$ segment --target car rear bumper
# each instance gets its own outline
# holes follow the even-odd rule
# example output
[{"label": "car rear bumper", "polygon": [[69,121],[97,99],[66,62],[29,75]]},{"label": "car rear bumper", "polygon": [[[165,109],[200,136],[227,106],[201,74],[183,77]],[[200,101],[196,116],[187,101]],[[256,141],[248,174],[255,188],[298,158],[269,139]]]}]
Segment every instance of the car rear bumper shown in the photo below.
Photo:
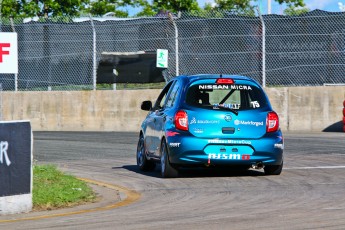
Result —
[{"label": "car rear bumper", "polygon": [[170,163],[177,165],[184,165],[188,166],[199,165],[247,165],[249,166],[261,163],[264,165],[278,165],[282,163],[283,159],[283,151],[284,147],[282,135],[280,131],[268,134],[259,139],[207,139],[197,138],[191,135],[178,135],[167,137],[167,141]]}]

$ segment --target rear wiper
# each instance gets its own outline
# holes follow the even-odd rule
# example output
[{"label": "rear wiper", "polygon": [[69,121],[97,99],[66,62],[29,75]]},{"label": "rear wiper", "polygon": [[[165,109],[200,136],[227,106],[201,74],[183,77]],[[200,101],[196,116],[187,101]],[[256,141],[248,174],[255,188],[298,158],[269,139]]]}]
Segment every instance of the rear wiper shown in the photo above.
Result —
[{"label": "rear wiper", "polygon": [[218,104],[219,105],[214,105],[213,108],[219,108],[231,111],[232,112],[236,115],[238,115],[238,111],[232,108],[231,108]]}]

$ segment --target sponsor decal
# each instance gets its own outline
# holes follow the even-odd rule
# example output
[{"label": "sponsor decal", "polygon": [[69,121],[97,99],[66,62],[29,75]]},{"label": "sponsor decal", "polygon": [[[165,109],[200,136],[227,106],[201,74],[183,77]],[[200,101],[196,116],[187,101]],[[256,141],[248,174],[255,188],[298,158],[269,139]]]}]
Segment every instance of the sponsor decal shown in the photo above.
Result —
[{"label": "sponsor decal", "polygon": [[219,154],[214,153],[210,153],[209,155],[208,153],[208,158],[211,159],[224,159],[235,160],[239,160],[241,159],[241,155],[239,154],[228,154],[222,153],[224,154],[218,153]]},{"label": "sponsor decal", "polygon": [[11,163],[11,162],[8,156],[8,151],[7,153],[8,147],[9,146],[7,141],[1,141],[0,144],[0,164],[1,164],[5,163],[8,167]]},{"label": "sponsor decal", "polygon": [[198,120],[194,117],[193,117],[190,122],[190,125],[195,124],[218,124],[221,122],[218,120]]},{"label": "sponsor decal", "polygon": [[169,146],[172,147],[180,147],[180,144],[182,143],[169,143]]},{"label": "sponsor decal", "polygon": [[284,147],[284,144],[280,143],[276,143],[275,145],[274,143],[274,148],[282,149],[283,151]]},{"label": "sponsor decal", "polygon": [[180,134],[177,132],[172,131],[168,131],[167,130],[166,135],[170,137],[171,136],[175,136]]},{"label": "sponsor decal", "polygon": [[232,116],[230,114],[226,114],[224,117],[225,121],[229,122],[230,121],[232,120]]},{"label": "sponsor decal", "polygon": [[190,123],[191,124],[196,124],[196,119],[197,118],[193,117]]},{"label": "sponsor decal", "polygon": [[199,89],[214,89],[227,90],[231,89],[230,90],[234,89],[235,90],[252,90],[251,86],[243,85],[199,85]]},{"label": "sponsor decal", "polygon": [[250,145],[251,143],[251,141],[245,140],[223,140],[216,139],[212,140],[208,140],[208,143],[213,144],[245,144]]},{"label": "sponsor decal", "polygon": [[192,130],[196,133],[202,133],[205,131],[201,128],[195,128]]},{"label": "sponsor decal", "polygon": [[259,108],[260,106],[259,102],[257,101],[252,101],[251,103],[253,108]]},{"label": "sponsor decal", "polygon": [[250,155],[246,154],[243,154],[242,156],[242,160],[250,160]]},{"label": "sponsor decal", "polygon": [[213,109],[218,109],[219,107],[223,108],[236,109],[240,109],[240,104],[213,104]]},{"label": "sponsor decal", "polygon": [[278,141],[283,142],[283,137],[281,136],[277,136]]},{"label": "sponsor decal", "polygon": [[235,125],[247,125],[259,127],[257,126],[263,126],[264,124],[264,123],[262,120],[261,122],[249,121],[237,120],[237,118],[234,122]]},{"label": "sponsor decal", "polygon": [[250,155],[246,154],[240,155],[242,154],[234,154],[218,153],[212,153],[208,154],[208,159],[214,159],[231,160],[250,160]]}]

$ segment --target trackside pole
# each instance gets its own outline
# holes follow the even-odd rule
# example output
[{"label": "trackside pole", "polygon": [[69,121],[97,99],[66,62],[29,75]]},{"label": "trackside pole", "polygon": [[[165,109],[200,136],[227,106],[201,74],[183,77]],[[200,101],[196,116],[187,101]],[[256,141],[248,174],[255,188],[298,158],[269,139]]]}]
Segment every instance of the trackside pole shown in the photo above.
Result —
[{"label": "trackside pole", "polygon": [[96,33],[94,24],[91,14],[89,15],[90,19],[92,28],[93,36],[93,41],[92,39],[93,45],[93,51],[92,55],[93,59],[93,90],[96,90],[96,82],[97,70],[96,57],[97,53],[96,46]]},{"label": "trackside pole", "polygon": [[[18,75],[16,72],[14,75],[14,91],[18,91]],[[11,26],[13,32],[16,32],[13,19],[11,16],[10,20]]]},{"label": "trackside pole", "polygon": [[259,9],[258,8],[259,17],[261,22],[262,28],[262,85],[265,89],[266,85],[266,39],[265,33],[266,35],[266,29],[264,20]]}]

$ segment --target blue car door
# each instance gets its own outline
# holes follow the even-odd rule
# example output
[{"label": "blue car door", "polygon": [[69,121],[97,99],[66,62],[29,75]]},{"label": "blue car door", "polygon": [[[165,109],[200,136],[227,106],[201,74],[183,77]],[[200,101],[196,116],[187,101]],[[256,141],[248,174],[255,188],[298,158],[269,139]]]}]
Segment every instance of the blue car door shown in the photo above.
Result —
[{"label": "blue car door", "polygon": [[171,88],[171,87],[174,82],[170,81],[164,88],[158,97],[153,107],[151,112],[146,119],[146,125],[145,142],[146,148],[149,153],[152,156],[157,155],[157,152],[159,152],[161,138],[157,131],[157,129],[162,129],[157,127],[162,127],[162,125],[164,114],[165,108],[164,108],[168,93]]},{"label": "blue car door", "polygon": [[168,92],[163,106],[162,109],[156,111],[154,121],[155,119],[155,132],[154,132],[156,136],[154,139],[158,141],[158,142],[154,144],[157,146],[155,153],[155,157],[159,157],[160,155],[160,147],[162,138],[165,134],[166,122],[170,120],[171,122],[174,111],[174,106],[177,98],[179,94],[180,85],[176,80],[171,86],[169,92]]}]

